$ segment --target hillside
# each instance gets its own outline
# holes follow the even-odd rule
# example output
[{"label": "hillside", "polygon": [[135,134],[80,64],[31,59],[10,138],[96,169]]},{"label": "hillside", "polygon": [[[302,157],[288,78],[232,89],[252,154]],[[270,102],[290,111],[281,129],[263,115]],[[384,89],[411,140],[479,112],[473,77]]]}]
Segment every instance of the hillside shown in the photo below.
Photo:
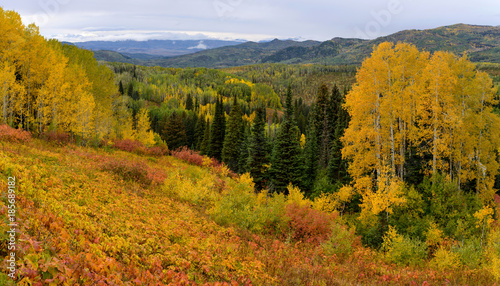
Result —
[{"label": "hillside", "polygon": [[[248,176],[228,176],[225,168],[193,154],[177,152],[176,157],[140,155],[111,148],[99,149],[56,144],[30,138],[26,133],[3,127],[1,131],[0,168],[2,189],[7,189],[7,177],[15,177],[18,229],[19,236],[17,269],[20,273],[18,285],[37,285],[54,283],[68,285],[155,285],[160,284],[187,285],[377,285],[381,283],[407,284],[446,283],[457,284],[491,282],[491,276],[481,270],[455,272],[427,270],[410,267],[396,267],[380,260],[373,251],[359,246],[351,232],[347,231],[341,221],[304,206],[307,202],[296,192],[295,196],[270,198],[255,195]],[[329,220],[337,234],[321,244],[315,240],[322,236],[321,225]],[[291,215],[297,211],[303,215],[309,213],[309,224],[316,224],[317,230],[307,228],[297,215]],[[0,285],[10,285],[6,267],[2,267],[0,274]],[[8,201],[4,198],[0,203],[0,212],[6,216]],[[3,235],[9,228],[3,219],[0,225]],[[6,256],[6,242],[2,239],[2,255]],[[287,223],[286,217],[300,224]],[[179,159],[191,160],[192,165]]]},{"label": "hillside", "polygon": [[[322,42],[309,41],[301,42],[276,40],[266,43],[259,43],[249,42],[228,47],[223,47],[201,51],[196,53],[168,58],[156,58],[139,62],[144,65],[157,65],[167,67],[203,67],[216,68],[238,66],[261,63],[275,63],[298,64],[314,63],[323,64],[359,64],[372,53],[373,47],[383,42],[405,42],[413,44],[421,50],[426,50],[432,52],[440,50],[452,52],[459,55],[467,51],[471,61],[500,63],[500,26],[481,26],[460,24],[425,30],[407,30],[372,40],[334,38],[328,41]],[[133,62],[128,59],[119,59],[119,55],[114,55],[120,62]],[[96,54],[97,59],[105,60],[102,55]],[[136,58],[133,54],[128,56]]]}]

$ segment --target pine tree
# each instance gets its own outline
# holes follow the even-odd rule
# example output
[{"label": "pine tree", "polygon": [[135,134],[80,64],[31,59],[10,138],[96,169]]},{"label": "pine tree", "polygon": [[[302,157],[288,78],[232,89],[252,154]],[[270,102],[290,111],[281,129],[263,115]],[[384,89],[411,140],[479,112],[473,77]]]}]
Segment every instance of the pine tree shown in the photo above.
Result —
[{"label": "pine tree", "polygon": [[211,131],[210,119],[207,119],[205,126],[205,130],[204,133],[203,138],[201,141],[199,150],[201,155],[208,155],[209,151],[210,141],[210,129]]},{"label": "pine tree", "polygon": [[186,133],[183,122],[182,117],[174,111],[168,118],[164,126],[163,134],[164,138],[163,138],[167,144],[170,150],[174,150],[180,148],[178,147],[186,146],[187,142]]},{"label": "pine tree", "polygon": [[191,112],[187,112],[186,114],[185,112],[184,124],[186,132],[186,137],[187,139],[186,144],[189,148],[194,149],[195,145],[195,129],[198,119],[197,115],[196,114]]},{"label": "pine tree", "polygon": [[242,128],[242,141],[240,145],[240,155],[238,161],[238,172],[240,173],[244,173],[249,172],[248,162],[249,158],[249,154],[250,126],[244,121]]},{"label": "pine tree", "polygon": [[187,96],[185,104],[185,109],[188,110],[192,110],[194,109],[194,105],[193,100],[191,93],[188,93]]},{"label": "pine tree", "polygon": [[265,188],[266,182],[268,178],[267,170],[266,165],[269,164],[269,158],[268,153],[267,140],[265,134],[265,115],[264,108],[260,107],[256,111],[256,115],[253,124],[251,128],[251,133],[249,141],[248,154],[248,169],[254,181],[256,190],[259,191]]},{"label": "pine tree", "polygon": [[124,93],[124,89],[122,81],[120,79],[119,86],[119,91],[120,95],[123,95]]},{"label": "pine tree", "polygon": [[199,151],[201,147],[201,144],[203,140],[206,123],[206,121],[204,115],[201,115],[198,119],[196,123],[195,130],[195,134],[194,149]]},{"label": "pine tree", "polygon": [[301,152],[299,138],[299,131],[295,123],[291,89],[292,88],[288,87],[286,98],[286,109],[283,122],[277,136],[275,144],[273,149],[272,162],[270,171],[271,175],[271,190],[274,192],[286,192],[288,184],[291,183],[295,186],[301,186],[302,173],[303,169],[301,163]]},{"label": "pine tree", "polygon": [[318,142],[314,120],[314,111],[312,116],[311,115],[310,119],[305,145],[303,152],[304,171],[303,175],[302,180],[304,186],[304,190],[310,197],[318,171],[318,159]]},{"label": "pine tree", "polygon": [[222,98],[220,96],[216,103],[214,118],[211,128],[210,133],[209,156],[214,158],[220,161],[222,156],[222,152],[225,135],[226,124],[225,117],[225,113]]},{"label": "pine tree", "polygon": [[344,158],[343,160],[341,151],[343,147],[341,140],[345,130],[347,128],[349,120],[349,115],[346,110],[342,106],[347,90],[344,90],[344,95],[341,94],[337,86],[335,85],[332,91],[332,95],[330,100],[331,112],[332,115],[331,120],[333,128],[331,135],[330,146],[330,159],[328,163],[328,167],[327,172],[330,182],[334,183],[338,182],[343,183],[347,183],[348,179],[347,168],[347,162]]},{"label": "pine tree", "polygon": [[315,123],[315,130],[317,138],[317,143],[319,154],[319,164],[322,168],[326,168],[329,158],[330,125],[332,123],[328,121],[330,120],[329,112],[330,102],[328,96],[328,87],[323,83],[318,89],[318,94],[315,107]]},{"label": "pine tree", "polygon": [[226,135],[225,136],[222,152],[222,159],[228,166],[233,172],[238,172],[238,162],[240,150],[241,141],[242,137],[242,125],[243,123],[241,110],[237,101],[237,97],[234,95],[234,100],[232,108],[229,117]]}]

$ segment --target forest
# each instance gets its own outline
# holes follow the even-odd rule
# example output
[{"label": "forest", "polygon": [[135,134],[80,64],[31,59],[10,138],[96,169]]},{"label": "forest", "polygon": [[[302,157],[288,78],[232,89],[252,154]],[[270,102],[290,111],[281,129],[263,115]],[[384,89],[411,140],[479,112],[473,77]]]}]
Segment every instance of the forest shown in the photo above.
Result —
[{"label": "forest", "polygon": [[[491,285],[500,281],[500,179],[499,170],[500,132],[500,64],[488,63],[474,64],[464,55],[440,51],[429,53],[407,43],[380,43],[360,66],[305,64],[259,64],[222,69],[145,67],[131,64],[95,61],[93,52],[42,37],[34,24],[24,26],[18,13],[0,9],[0,111],[0,165],[2,196],[0,203],[0,253],[4,258],[0,272],[0,285],[314,285],[387,285],[470,284]],[[8,177],[17,178],[18,216],[16,278],[8,277]]]}]

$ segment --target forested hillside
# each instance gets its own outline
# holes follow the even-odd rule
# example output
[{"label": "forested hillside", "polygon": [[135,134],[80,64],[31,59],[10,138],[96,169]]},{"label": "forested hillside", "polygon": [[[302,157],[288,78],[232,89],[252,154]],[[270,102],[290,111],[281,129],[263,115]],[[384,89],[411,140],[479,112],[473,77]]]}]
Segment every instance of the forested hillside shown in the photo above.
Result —
[{"label": "forested hillside", "polygon": [[24,26],[17,12],[0,10],[0,85],[1,89],[0,164],[2,195],[0,202],[0,254],[4,257],[0,272],[0,285],[337,285],[493,285],[500,280],[499,172],[500,166],[499,65],[488,63],[475,66],[467,57],[443,51],[428,53],[411,44],[385,42],[375,47],[359,67],[345,66],[264,64],[223,69],[146,67],[123,63],[98,63],[91,52],[41,37],[35,25]]}]

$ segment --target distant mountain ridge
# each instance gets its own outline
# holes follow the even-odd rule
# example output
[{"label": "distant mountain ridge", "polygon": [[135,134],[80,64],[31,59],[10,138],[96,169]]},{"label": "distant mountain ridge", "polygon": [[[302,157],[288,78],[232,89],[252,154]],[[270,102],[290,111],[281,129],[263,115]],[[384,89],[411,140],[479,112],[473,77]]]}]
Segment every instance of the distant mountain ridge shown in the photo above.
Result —
[{"label": "distant mountain ridge", "polygon": [[405,42],[413,44],[421,50],[426,50],[432,52],[439,50],[449,51],[459,55],[467,52],[470,60],[477,62],[489,62],[500,63],[500,26],[485,26],[460,24],[424,30],[406,30],[371,40],[336,38],[323,42],[313,41],[274,40],[267,42],[249,42],[203,50],[197,52],[174,57],[151,57],[131,53],[119,54],[101,51],[94,55],[100,60],[121,61],[144,65],[155,65],[169,67],[199,67],[220,68],[262,63],[278,63],[301,64],[311,63],[324,64],[360,64],[364,58],[370,55],[374,46],[386,41],[395,43],[400,42]]},{"label": "distant mountain ridge", "polygon": [[205,40],[159,40],[137,41],[133,40],[115,41],[94,41],[80,42],[72,43],[76,46],[95,51],[107,50],[121,53],[136,54],[147,54],[159,57],[169,57],[182,55],[204,50],[217,48],[225,46],[229,46],[241,44],[243,41],[232,41],[204,39]]}]

